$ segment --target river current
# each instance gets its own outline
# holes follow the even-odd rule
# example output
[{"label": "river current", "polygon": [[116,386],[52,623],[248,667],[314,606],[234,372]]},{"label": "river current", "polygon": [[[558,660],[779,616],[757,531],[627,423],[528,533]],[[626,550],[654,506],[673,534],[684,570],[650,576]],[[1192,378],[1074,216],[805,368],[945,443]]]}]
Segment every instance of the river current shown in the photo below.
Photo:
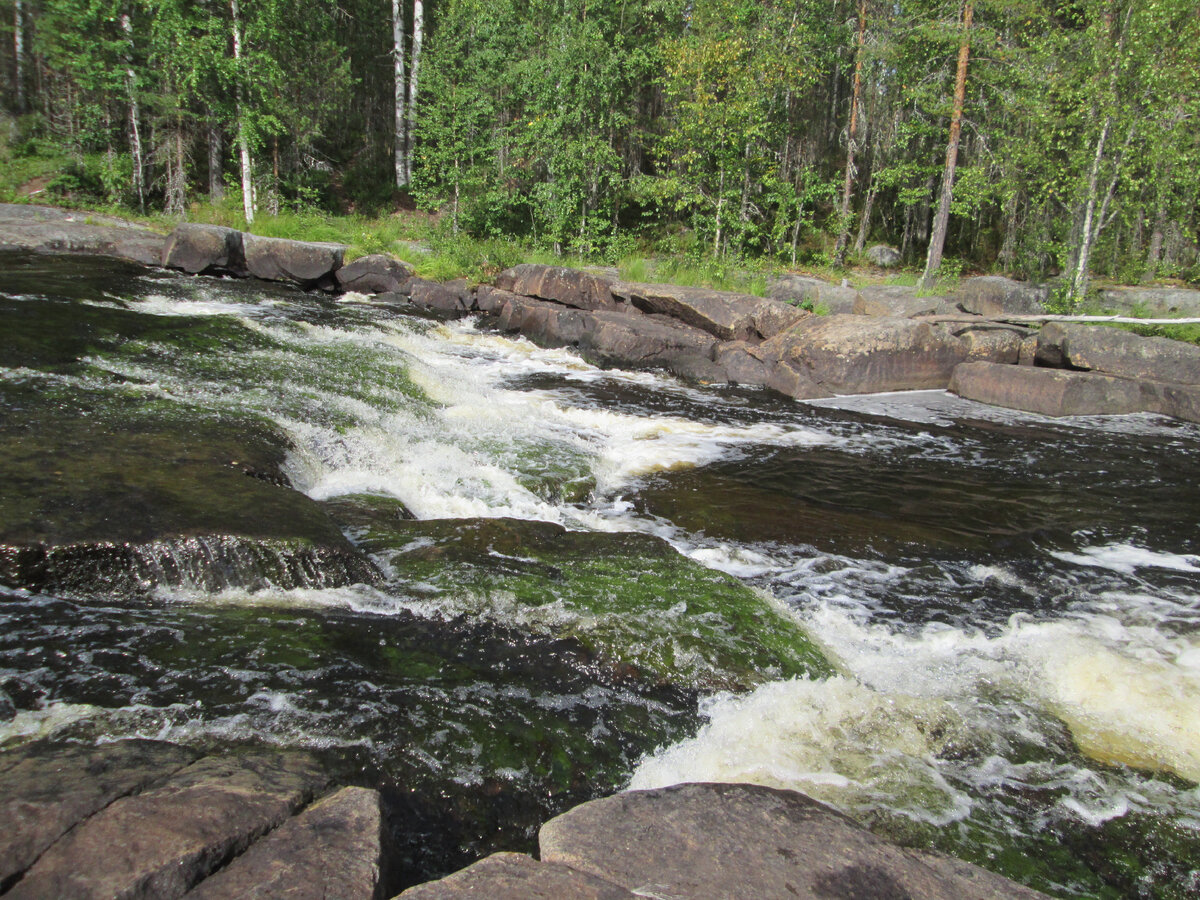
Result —
[{"label": "river current", "polygon": [[[0,686],[15,712],[0,724],[0,744],[151,737],[208,747],[262,743],[314,750],[342,780],[381,788],[401,855],[398,885],[433,877],[497,849],[531,850],[539,822],[591,796],[689,781],[747,781],[805,791],[898,841],[952,853],[1059,896],[1200,896],[1200,428],[1146,415],[1052,420],[923,392],[797,403],[763,391],[690,385],[662,374],[598,369],[567,350],[545,350],[471,320],[443,322],[404,315],[351,294],[337,299],[251,282],[193,278],[104,262],[4,254],[0,261],[1,431],[34,419],[87,426],[89,453],[106,460],[132,419],[202,420],[230,432],[250,421],[269,423],[289,485],[323,506],[382,574],[373,583],[281,589],[259,581],[213,587],[182,576],[141,593],[99,589],[45,593],[0,586]],[[811,664],[805,636],[830,665]]]}]

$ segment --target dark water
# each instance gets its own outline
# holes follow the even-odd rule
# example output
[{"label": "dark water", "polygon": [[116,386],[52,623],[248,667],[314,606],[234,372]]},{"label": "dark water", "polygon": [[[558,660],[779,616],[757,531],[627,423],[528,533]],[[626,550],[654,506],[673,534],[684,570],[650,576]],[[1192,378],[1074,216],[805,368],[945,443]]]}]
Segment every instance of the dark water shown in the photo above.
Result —
[{"label": "dark water", "polygon": [[148,735],[208,748],[257,743],[313,749],[340,780],[384,790],[403,885],[436,875],[495,849],[530,849],[540,821],[583,800],[622,788],[721,778],[795,787],[833,803],[896,839],[946,850],[1062,896],[1194,896],[1200,889],[1200,491],[1195,478],[1200,429],[1146,416],[1055,422],[988,409],[934,392],[802,405],[754,391],[696,389],[652,374],[609,372],[479,330],[252,283],[191,279],[106,262],[3,255],[0,266],[0,544],[73,547],[58,580],[26,564],[0,592],[0,685],[16,709],[0,740],[96,741]]}]

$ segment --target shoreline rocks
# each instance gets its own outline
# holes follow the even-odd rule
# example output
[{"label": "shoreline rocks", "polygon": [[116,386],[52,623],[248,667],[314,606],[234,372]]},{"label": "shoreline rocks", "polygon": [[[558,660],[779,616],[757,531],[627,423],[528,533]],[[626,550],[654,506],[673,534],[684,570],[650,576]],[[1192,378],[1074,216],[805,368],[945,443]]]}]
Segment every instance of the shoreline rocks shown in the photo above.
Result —
[{"label": "shoreline rocks", "polygon": [[691,783],[658,790],[625,792],[583,804],[545,823],[539,833],[540,860],[514,854],[496,854],[443,879],[410,888],[399,896],[408,900],[447,900],[483,896],[499,900],[560,897],[617,898],[652,895],[688,900],[713,897],[812,898],[920,897],[935,900],[1033,900],[1045,895],[969,863],[929,852],[898,847],[874,835],[840,813],[800,793],[746,784]]},{"label": "shoreline rocks", "polygon": [[[344,245],[260,237],[217,226],[182,224],[166,237],[111,219],[98,226],[62,209],[0,205],[0,248],[110,255],[196,274],[221,274],[289,282],[305,288],[366,294],[371,301],[442,318],[482,314],[500,331],[520,333],[544,347],[572,347],[597,365],[660,368],[702,383],[760,386],[797,399],[905,390],[948,389],[970,399],[1048,415],[1118,414],[1137,410],[1200,422],[1200,402],[1191,386],[1200,383],[1200,347],[1092,326],[1046,326],[1034,341],[1029,330],[995,321],[994,317],[1043,312],[1051,289],[992,275],[965,279],[953,298],[918,297],[913,287],[877,285],[856,289],[792,274],[774,280],[769,298],[686,286],[622,282],[610,272],[523,263],[497,275],[493,285],[438,284],[416,277],[408,264],[381,253],[344,264]],[[1126,308],[1140,304],[1175,311],[1200,311],[1200,291],[1131,288],[1101,291],[1101,298]],[[1036,374],[1045,370],[1093,373],[1091,378]],[[950,312],[969,316],[946,324],[938,318]],[[1010,366],[1033,370],[1020,375],[1005,371]],[[959,364],[976,366],[953,377]]]}]

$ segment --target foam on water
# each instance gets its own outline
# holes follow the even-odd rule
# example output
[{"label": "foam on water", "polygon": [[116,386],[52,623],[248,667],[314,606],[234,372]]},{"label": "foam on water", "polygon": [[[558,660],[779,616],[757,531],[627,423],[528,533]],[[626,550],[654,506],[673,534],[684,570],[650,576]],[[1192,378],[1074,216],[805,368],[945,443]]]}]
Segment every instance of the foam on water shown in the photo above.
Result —
[{"label": "foam on water", "polygon": [[1164,553],[1151,551],[1131,544],[1111,544],[1103,546],[1087,547],[1076,553],[1061,551],[1051,553],[1056,559],[1082,566],[1091,566],[1128,574],[1144,568],[1162,569],[1180,572],[1200,572],[1200,555]]}]

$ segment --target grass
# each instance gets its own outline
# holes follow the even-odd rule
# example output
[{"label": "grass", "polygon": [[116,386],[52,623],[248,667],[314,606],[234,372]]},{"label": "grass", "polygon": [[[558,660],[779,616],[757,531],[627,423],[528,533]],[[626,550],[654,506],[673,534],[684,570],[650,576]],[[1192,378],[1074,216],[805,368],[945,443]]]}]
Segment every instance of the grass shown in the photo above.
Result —
[{"label": "grass", "polygon": [[656,281],[691,287],[702,287],[766,297],[768,289],[768,281],[775,267],[754,268],[754,262],[721,260],[701,260],[683,257],[650,257],[635,255],[623,258],[617,265],[622,280],[639,282]]}]

